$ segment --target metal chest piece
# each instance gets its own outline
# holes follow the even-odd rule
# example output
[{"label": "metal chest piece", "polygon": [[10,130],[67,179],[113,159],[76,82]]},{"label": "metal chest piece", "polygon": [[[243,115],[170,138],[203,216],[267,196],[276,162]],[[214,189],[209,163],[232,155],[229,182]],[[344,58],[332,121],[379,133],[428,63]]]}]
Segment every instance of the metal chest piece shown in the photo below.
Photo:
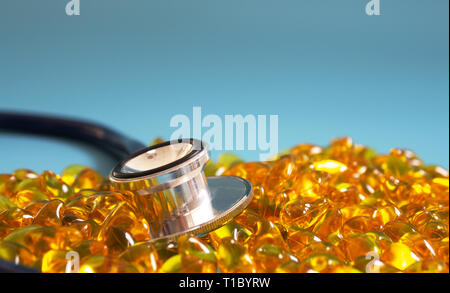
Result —
[{"label": "metal chest piece", "polygon": [[242,212],[250,202],[253,196],[253,192],[251,184],[243,178],[232,176],[225,176],[205,177],[203,170],[209,158],[207,145],[200,140],[192,139],[179,139],[148,147],[133,154],[126,158],[113,169],[110,175],[110,180],[116,188],[131,191],[140,203],[139,207],[146,217],[150,225],[150,233],[153,240],[165,238],[172,238],[184,234],[201,234],[218,228]]}]

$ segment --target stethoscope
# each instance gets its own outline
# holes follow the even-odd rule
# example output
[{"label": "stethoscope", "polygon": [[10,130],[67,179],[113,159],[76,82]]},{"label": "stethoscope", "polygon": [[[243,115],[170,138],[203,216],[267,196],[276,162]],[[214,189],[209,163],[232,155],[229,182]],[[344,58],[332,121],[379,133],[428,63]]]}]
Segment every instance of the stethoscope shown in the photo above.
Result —
[{"label": "stethoscope", "polygon": [[253,196],[252,185],[245,179],[233,176],[219,176],[205,177],[204,168],[209,158],[208,145],[199,140],[190,138],[168,141],[147,147],[141,143],[100,124],[78,120],[36,115],[0,112],[0,130],[31,133],[48,136],[54,136],[82,141],[98,147],[120,161],[110,172],[109,179],[113,186],[118,189],[133,193],[139,203],[138,208],[150,219],[149,228],[152,240],[169,239],[185,234],[199,235],[217,229],[242,212],[250,202]]}]

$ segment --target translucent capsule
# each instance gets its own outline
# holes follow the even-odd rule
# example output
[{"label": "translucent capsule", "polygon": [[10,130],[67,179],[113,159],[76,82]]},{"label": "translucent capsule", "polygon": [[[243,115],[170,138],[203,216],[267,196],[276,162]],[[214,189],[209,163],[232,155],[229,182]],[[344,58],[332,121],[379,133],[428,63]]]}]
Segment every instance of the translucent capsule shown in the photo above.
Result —
[{"label": "translucent capsule", "polygon": [[52,227],[40,227],[29,231],[27,231],[23,237],[23,242],[26,246],[34,255],[41,256],[46,252],[53,249],[56,250],[70,250],[75,247],[79,245],[83,240],[82,234],[77,230],[73,228],[67,227],[60,227],[56,228]]},{"label": "translucent capsule", "polygon": [[18,243],[13,242],[9,241],[0,241],[0,259],[20,265],[31,267],[35,264],[36,258],[25,246]]},{"label": "translucent capsule", "polygon": [[57,199],[49,201],[44,205],[42,207],[36,215],[33,220],[33,225],[52,226],[62,226],[62,215],[64,208],[64,203]]},{"label": "translucent capsule", "polygon": [[295,254],[297,253],[304,248],[312,243],[317,242],[321,242],[322,240],[314,233],[308,230],[299,228],[295,226],[291,226],[287,229],[288,233],[288,234],[286,238],[289,248],[289,250]]},{"label": "translucent capsule", "polygon": [[273,245],[278,246],[283,249],[288,248],[279,229],[275,224],[269,221],[263,220],[257,223],[257,230],[248,242],[249,250],[251,254],[255,253],[255,250],[264,245]]},{"label": "translucent capsule", "polygon": [[68,273],[72,272],[73,267],[71,263],[71,258],[68,258],[69,254],[69,251],[63,250],[49,250],[43,255],[42,260],[41,271],[44,273]]},{"label": "translucent capsule", "polygon": [[339,183],[335,189],[331,191],[328,195],[328,199],[340,208],[357,205],[365,198],[359,191],[357,187],[347,183]]},{"label": "translucent capsule", "polygon": [[49,195],[55,198],[65,199],[73,193],[73,189],[63,181],[57,175],[50,171],[44,171],[39,177],[42,190]]},{"label": "translucent capsule", "polygon": [[182,264],[181,259],[182,258],[180,254],[176,254],[166,260],[161,267],[159,271],[161,273],[184,273]]},{"label": "translucent capsule", "polygon": [[90,168],[86,168],[78,174],[77,175],[72,185],[73,188],[75,192],[79,192],[80,190],[87,189],[91,189],[98,188],[103,181],[104,180],[102,176],[96,171]]},{"label": "translucent capsule", "polygon": [[192,236],[182,236],[178,239],[179,253],[181,256],[181,264],[184,272],[195,273],[215,273],[217,270],[217,266],[215,252],[209,245],[201,241],[197,238]]},{"label": "translucent capsule", "polygon": [[351,261],[355,261],[358,257],[364,257],[371,254],[379,255],[381,252],[375,241],[370,237],[364,234],[357,234],[343,239],[339,246],[345,254],[347,260]]},{"label": "translucent capsule", "polygon": [[62,212],[62,218],[63,222],[69,224],[76,221],[84,221],[88,220],[91,213],[92,213],[93,207],[92,203],[88,202],[90,197],[82,196],[78,196],[70,201],[65,205],[65,209]]},{"label": "translucent capsule", "polygon": [[27,179],[31,179],[38,178],[39,176],[38,174],[31,170],[21,168],[23,169],[18,169],[14,171],[12,175],[19,181],[21,181]]},{"label": "translucent capsule", "polygon": [[420,262],[417,262],[411,265],[404,270],[405,273],[449,273],[449,266],[444,263],[438,260],[430,259],[425,260]]},{"label": "translucent capsule", "polygon": [[436,253],[430,242],[419,233],[417,232],[411,232],[403,235],[399,240],[399,242],[404,244],[408,246],[416,255],[422,259],[425,259],[432,258],[436,257]]},{"label": "translucent capsule", "polygon": [[33,221],[33,215],[30,213],[22,209],[16,207],[12,207],[0,213],[0,224],[11,227],[12,228],[20,228],[26,226],[31,225]]},{"label": "translucent capsule", "polygon": [[319,161],[313,162],[313,169],[318,171],[330,173],[328,174],[338,174],[343,172],[347,170],[348,169],[346,165],[340,162],[333,160],[323,160]]},{"label": "translucent capsule", "polygon": [[74,248],[75,251],[78,252],[80,259],[82,259],[91,255],[99,255],[104,256],[108,255],[108,248],[105,243],[99,241],[93,240],[83,240],[79,245]]},{"label": "translucent capsule", "polygon": [[11,202],[7,197],[3,196],[0,195],[0,213],[10,208],[14,207],[14,203]]},{"label": "translucent capsule", "polygon": [[281,264],[276,268],[274,272],[277,273],[300,273],[302,268],[301,263],[297,260],[291,260],[291,259]]},{"label": "translucent capsule", "polygon": [[326,211],[326,207],[329,205],[325,202],[320,202],[312,203],[306,202],[302,199],[295,199],[297,200],[292,200],[286,203],[283,208],[280,212],[280,219],[282,224],[288,226],[293,225],[299,228],[308,228],[314,225],[321,217]]},{"label": "translucent capsule", "polygon": [[394,222],[388,222],[384,227],[383,232],[387,234],[394,242],[398,241],[404,234],[409,233],[416,232],[416,229],[410,224],[406,222],[396,221],[392,221]]},{"label": "translucent capsule", "polygon": [[320,218],[314,226],[313,231],[320,238],[332,243],[339,241],[340,237],[340,233],[342,228],[343,222],[342,215],[339,209],[334,207],[329,207],[326,211]]},{"label": "translucent capsule", "polygon": [[25,189],[14,193],[14,195],[12,198],[13,201],[18,207],[23,208],[37,201],[44,201],[49,199],[47,195],[39,190],[35,189]]},{"label": "translucent capsule", "polygon": [[89,207],[90,215],[89,213],[89,218],[95,221],[99,224],[102,224],[108,214],[113,210],[121,203],[125,201],[125,199],[121,193],[115,192],[100,192],[96,194],[89,197],[86,201],[86,206]]},{"label": "translucent capsule", "polygon": [[153,245],[149,243],[142,243],[134,246],[130,247],[119,256],[119,259],[127,262],[133,265],[139,272],[144,273],[152,273],[157,272],[161,264],[158,257],[157,251]]},{"label": "translucent capsule", "polygon": [[246,243],[249,238],[252,234],[252,232],[243,226],[234,221],[232,221],[221,227],[213,231],[208,234],[212,245],[216,249],[222,242],[226,238],[230,238],[234,240],[238,243],[242,244]]},{"label": "translucent capsule", "polygon": [[380,251],[380,254],[386,250],[393,242],[391,238],[383,232],[373,230],[365,233],[363,233],[367,236],[373,239]]},{"label": "translucent capsule", "polygon": [[381,256],[381,260],[387,264],[398,269],[402,271],[413,264],[420,261],[420,258],[413,252],[411,250],[408,246],[402,243],[392,243]]},{"label": "translucent capsule", "polygon": [[449,232],[448,227],[447,225],[441,222],[437,221],[429,221],[425,226],[422,231],[423,235],[425,236],[432,241],[438,241],[448,237],[449,236]]},{"label": "translucent capsule", "polygon": [[[150,229],[146,219],[139,217],[133,207],[124,201],[117,205],[107,216],[102,224],[102,228],[99,232],[99,239],[108,239],[108,243],[117,248],[121,247],[123,249],[134,244],[134,243],[143,241],[150,240]],[[120,233],[122,242],[113,243],[118,239]]]},{"label": "translucent capsule", "polygon": [[99,225],[94,221],[90,219],[89,219],[85,221],[75,221],[69,224],[67,224],[71,227],[76,229],[82,233],[84,239],[96,239],[100,230],[100,225]]},{"label": "translucent capsule", "polygon": [[330,174],[323,172],[311,170],[311,171],[302,172],[298,174],[293,187],[298,197],[307,202],[313,202],[323,198],[329,193],[329,186],[328,182],[330,179]]},{"label": "translucent capsule", "polygon": [[398,269],[388,265],[379,259],[379,255],[375,254],[369,254],[369,255],[358,257],[354,262],[353,267],[357,269],[361,272],[368,273],[395,273],[400,272]]},{"label": "translucent capsule", "polygon": [[253,186],[258,186],[262,185],[265,180],[269,170],[268,166],[262,163],[258,162],[250,162],[248,163],[241,163],[236,165],[229,170],[223,173],[225,175],[229,175],[241,177],[250,181]]},{"label": "translucent capsule", "polygon": [[231,237],[227,237],[222,240],[220,244],[217,248],[217,261],[220,271],[226,273],[253,273],[257,272],[256,266],[252,256],[248,253],[246,247]]},{"label": "translucent capsule", "polygon": [[292,258],[297,259],[295,256],[291,255],[288,251],[277,245],[273,244],[263,244],[256,247],[252,250],[252,256],[254,257],[254,261],[259,272],[273,272],[277,267],[283,263],[288,261]]},{"label": "translucent capsule", "polygon": [[298,272],[303,273],[317,273],[326,272],[332,270],[332,268],[343,265],[343,262],[331,254],[323,252],[325,253],[317,253],[310,256],[306,258],[302,261]]},{"label": "translucent capsule", "polygon": [[384,227],[387,223],[397,221],[406,222],[408,221],[406,217],[404,217],[403,213],[396,206],[391,204],[392,205],[387,205],[383,207],[378,208],[373,212],[372,217],[373,221],[377,223],[380,227]]},{"label": "translucent capsule", "polygon": [[355,150],[354,146],[353,141],[350,137],[341,137],[343,138],[334,139],[331,143],[329,147],[326,151],[328,154],[329,158],[333,159],[338,160],[345,164],[349,164],[351,162],[355,159]]},{"label": "translucent capsule", "polygon": [[313,242],[310,244],[306,246],[298,252],[296,253],[296,257],[301,261],[302,261],[314,255],[321,254],[327,254],[334,255],[336,251],[336,247],[335,247],[329,243],[320,241],[322,242]]},{"label": "translucent capsule", "polygon": [[138,273],[139,271],[131,264],[118,259],[107,256],[98,255],[94,255],[86,258],[82,261],[80,269],[80,273]]},{"label": "translucent capsule", "polygon": [[309,161],[318,157],[322,154],[323,150],[320,146],[315,145],[311,144],[300,144],[290,149],[290,153],[294,155],[295,155],[295,162],[297,166],[306,166]]},{"label": "translucent capsule", "polygon": [[278,159],[274,163],[270,168],[266,177],[263,185],[264,189],[269,196],[282,192],[292,187],[294,183],[297,174],[296,169],[294,162],[294,156],[290,155],[286,155]]},{"label": "translucent capsule", "polygon": [[11,194],[15,185],[16,179],[13,175],[7,174],[0,174],[0,195],[2,195],[8,198]]},{"label": "translucent capsule", "polygon": [[351,236],[355,234],[359,234],[367,232],[376,228],[377,228],[372,221],[373,220],[369,217],[363,216],[356,216],[346,221],[343,226],[342,230],[342,234],[345,238],[347,236]]}]

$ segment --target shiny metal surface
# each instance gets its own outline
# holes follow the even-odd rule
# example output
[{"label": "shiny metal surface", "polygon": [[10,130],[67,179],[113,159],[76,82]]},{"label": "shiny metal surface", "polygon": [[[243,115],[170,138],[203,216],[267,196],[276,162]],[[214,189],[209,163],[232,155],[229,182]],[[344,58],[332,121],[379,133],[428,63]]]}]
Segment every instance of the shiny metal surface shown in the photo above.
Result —
[{"label": "shiny metal surface", "polygon": [[209,157],[207,145],[197,140],[189,139],[167,142],[141,150],[122,161],[111,173],[110,179],[115,188],[132,192],[138,207],[147,220],[150,226],[150,232],[152,239],[169,238],[188,233],[199,234],[215,229],[239,214],[249,203],[253,195],[252,187],[250,183],[244,179],[232,176],[210,177],[206,178],[203,171]]}]

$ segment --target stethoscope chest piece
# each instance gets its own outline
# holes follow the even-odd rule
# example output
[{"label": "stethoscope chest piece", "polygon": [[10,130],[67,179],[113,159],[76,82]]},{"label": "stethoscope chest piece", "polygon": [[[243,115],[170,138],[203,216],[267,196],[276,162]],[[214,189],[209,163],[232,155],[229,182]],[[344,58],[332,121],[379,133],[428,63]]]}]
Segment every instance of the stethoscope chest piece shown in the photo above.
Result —
[{"label": "stethoscope chest piece", "polygon": [[152,241],[164,238],[173,238],[183,234],[201,234],[218,228],[241,213],[249,203],[254,195],[251,184],[243,178],[232,176],[223,176],[205,177],[203,170],[209,158],[207,145],[197,139],[178,139],[180,140],[169,141],[140,150],[121,161],[111,172],[110,179],[115,188],[132,192],[138,208],[148,221]]}]

